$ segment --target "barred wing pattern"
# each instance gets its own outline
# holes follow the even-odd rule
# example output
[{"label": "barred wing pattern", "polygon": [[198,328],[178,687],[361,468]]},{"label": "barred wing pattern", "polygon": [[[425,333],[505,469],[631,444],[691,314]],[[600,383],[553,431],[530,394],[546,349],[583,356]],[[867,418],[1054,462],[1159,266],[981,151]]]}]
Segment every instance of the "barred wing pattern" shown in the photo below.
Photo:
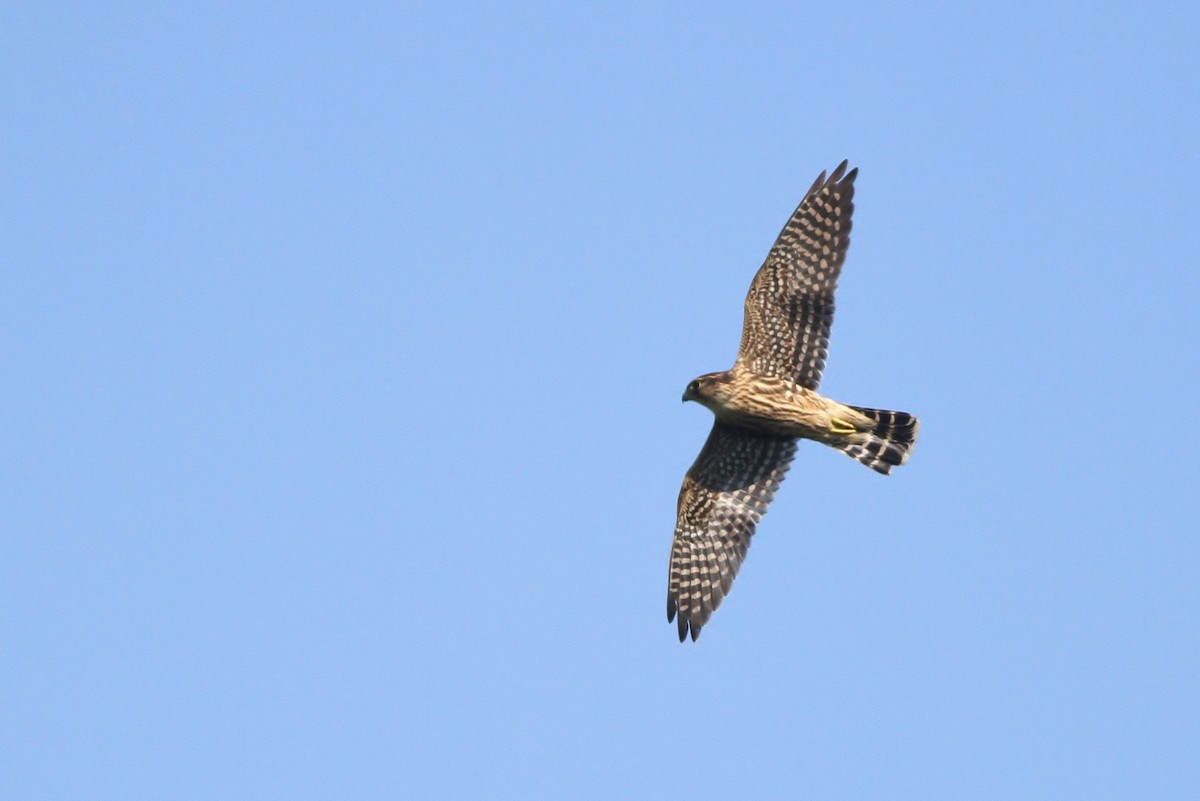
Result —
[{"label": "barred wing pattern", "polygon": [[694,642],[702,627],[727,595],[745,557],[754,531],[786,474],[796,450],[796,440],[726,425],[717,421],[697,459],[685,477],[678,501],[678,519],[671,552],[667,609],[668,622],[678,617],[678,630],[681,643],[689,634]]},{"label": "barred wing pattern", "polygon": [[817,389],[824,366],[834,310],[834,293],[849,244],[856,168],[846,173],[848,162],[844,161],[827,177],[823,171],[784,227],[755,278],[746,298],[744,328],[737,364],[754,372],[793,380],[807,389]]}]

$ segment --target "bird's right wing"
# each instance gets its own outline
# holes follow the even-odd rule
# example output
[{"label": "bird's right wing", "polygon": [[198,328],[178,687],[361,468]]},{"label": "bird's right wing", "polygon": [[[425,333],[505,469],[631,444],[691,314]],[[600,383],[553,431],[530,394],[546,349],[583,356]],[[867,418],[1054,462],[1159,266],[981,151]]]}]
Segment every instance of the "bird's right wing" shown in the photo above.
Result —
[{"label": "bird's right wing", "polygon": [[845,172],[848,165],[844,160],[828,177],[822,172],[780,233],[767,258],[754,279],[746,299],[743,335],[737,362],[752,372],[790,379],[807,388],[816,390],[824,367],[833,316],[836,285],[849,245],[856,169]]},{"label": "bird's right wing", "polygon": [[678,617],[678,633],[681,643],[690,634],[693,641],[728,592],[746,555],[752,535],[789,468],[796,449],[796,440],[728,426],[717,420],[699,456],[686,475],[679,495],[677,524],[671,552],[667,609],[668,622]]}]

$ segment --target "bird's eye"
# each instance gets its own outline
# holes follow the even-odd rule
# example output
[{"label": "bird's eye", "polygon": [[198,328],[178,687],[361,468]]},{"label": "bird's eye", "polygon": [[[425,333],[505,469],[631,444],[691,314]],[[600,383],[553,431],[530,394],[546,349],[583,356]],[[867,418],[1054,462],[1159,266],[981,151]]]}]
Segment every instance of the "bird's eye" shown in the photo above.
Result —
[{"label": "bird's eye", "polygon": [[698,380],[694,380],[687,386],[687,391],[690,393],[699,393],[701,386],[701,382]]}]

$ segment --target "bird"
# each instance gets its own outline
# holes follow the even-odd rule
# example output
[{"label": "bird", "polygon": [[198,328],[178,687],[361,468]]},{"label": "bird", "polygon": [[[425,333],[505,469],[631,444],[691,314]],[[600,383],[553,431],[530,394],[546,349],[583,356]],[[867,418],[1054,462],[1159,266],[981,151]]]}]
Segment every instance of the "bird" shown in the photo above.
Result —
[{"label": "bird", "polygon": [[677,621],[679,641],[695,640],[729,591],[747,554],[751,538],[784,479],[802,438],[832,446],[883,475],[909,459],[918,434],[920,421],[910,413],[847,405],[817,393],[826,360],[836,286],[849,246],[857,168],[849,170],[845,160],[830,173],[821,172],[783,228],[751,284],[745,301],[742,337],[736,361],[729,371],[702,374],[688,384],[681,400],[698,402],[712,411],[716,419],[705,444],[685,476],[678,499],[677,520],[670,556],[667,607],[668,622]]}]

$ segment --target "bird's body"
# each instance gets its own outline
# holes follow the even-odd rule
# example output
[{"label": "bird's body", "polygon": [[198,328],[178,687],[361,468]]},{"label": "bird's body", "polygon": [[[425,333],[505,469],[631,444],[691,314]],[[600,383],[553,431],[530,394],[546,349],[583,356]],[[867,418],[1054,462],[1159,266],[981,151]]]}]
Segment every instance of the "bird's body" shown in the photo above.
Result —
[{"label": "bird's body", "polygon": [[729,591],[747,551],[749,541],[790,466],[799,439],[810,439],[832,446],[883,474],[908,460],[919,429],[918,420],[909,414],[845,405],[817,393],[833,316],[835,286],[848,248],[856,170],[847,173],[845,161],[827,178],[823,172],[794,212],[753,281],[746,300],[742,342],[737,361],[729,371],[701,375],[689,384],[682,399],[700,402],[714,413],[716,420],[706,444],[685,477],[678,504],[678,519],[672,548],[667,605],[668,621],[678,617],[679,638],[694,638]]},{"label": "bird's body", "polygon": [[708,374],[696,379],[685,394],[684,400],[695,400],[711,410],[718,420],[732,427],[757,430],[785,437],[811,439],[830,444],[842,441],[849,436],[871,430],[875,424],[873,420],[855,409],[825,397],[790,380],[736,369],[725,372]]}]

